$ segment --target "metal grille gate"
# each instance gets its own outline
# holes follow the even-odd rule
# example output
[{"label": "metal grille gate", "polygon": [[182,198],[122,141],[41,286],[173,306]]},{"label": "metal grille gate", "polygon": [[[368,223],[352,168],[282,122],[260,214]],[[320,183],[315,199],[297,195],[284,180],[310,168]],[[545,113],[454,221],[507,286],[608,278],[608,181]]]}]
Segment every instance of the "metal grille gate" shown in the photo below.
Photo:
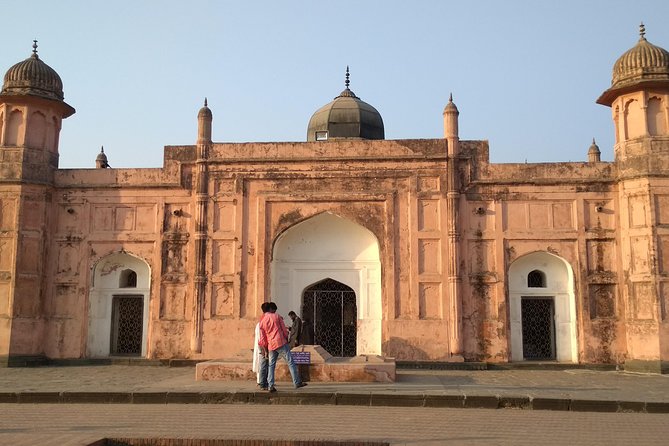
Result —
[{"label": "metal grille gate", "polygon": [[333,356],[344,357],[356,356],[356,335],[357,313],[355,292],[349,287],[332,279],[326,279],[305,290],[303,294],[302,315],[305,322],[313,325],[313,344],[320,345]]},{"label": "metal grille gate", "polygon": [[523,358],[529,360],[555,360],[555,350],[554,307],[554,302],[553,298],[521,298],[521,316],[523,347]]},{"label": "metal grille gate", "polygon": [[121,296],[113,296],[112,307],[111,355],[120,355],[137,356],[141,355],[141,348],[143,321],[143,296],[131,295],[125,295]]}]

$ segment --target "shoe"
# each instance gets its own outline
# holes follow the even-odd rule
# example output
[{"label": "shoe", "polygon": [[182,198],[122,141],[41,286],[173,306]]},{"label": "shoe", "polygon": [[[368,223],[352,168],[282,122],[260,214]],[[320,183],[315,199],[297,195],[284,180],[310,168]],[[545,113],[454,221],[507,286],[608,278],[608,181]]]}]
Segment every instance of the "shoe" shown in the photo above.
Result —
[{"label": "shoe", "polygon": [[303,382],[300,383],[295,386],[295,389],[301,388],[307,386],[307,383]]},{"label": "shoe", "polygon": [[273,393],[277,392],[277,389],[273,386],[269,388],[268,391],[269,393]]},{"label": "shoe", "polygon": [[267,391],[268,389],[268,387],[259,387],[259,389],[263,391]]}]

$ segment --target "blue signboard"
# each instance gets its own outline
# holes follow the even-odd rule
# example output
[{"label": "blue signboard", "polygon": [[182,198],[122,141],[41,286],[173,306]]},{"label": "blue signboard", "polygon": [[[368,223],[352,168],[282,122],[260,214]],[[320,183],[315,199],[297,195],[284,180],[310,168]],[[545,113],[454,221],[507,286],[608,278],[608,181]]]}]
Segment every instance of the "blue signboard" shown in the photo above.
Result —
[{"label": "blue signboard", "polygon": [[291,353],[294,363],[299,364],[310,364],[310,352],[306,352],[302,351],[304,352],[291,352]]}]

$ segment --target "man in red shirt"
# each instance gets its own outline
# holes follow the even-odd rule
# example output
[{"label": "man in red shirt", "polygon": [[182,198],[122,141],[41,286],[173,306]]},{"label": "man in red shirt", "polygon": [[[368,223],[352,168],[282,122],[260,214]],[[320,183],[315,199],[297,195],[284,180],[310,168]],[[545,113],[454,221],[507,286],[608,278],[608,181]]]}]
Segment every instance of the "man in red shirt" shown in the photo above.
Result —
[{"label": "man in red shirt", "polygon": [[274,385],[275,368],[277,359],[280,355],[287,362],[295,389],[306,386],[306,383],[302,382],[296,365],[293,360],[288,342],[288,331],[282,318],[276,313],[277,307],[274,302],[269,302],[269,312],[265,314],[259,324],[260,336],[258,343],[264,355],[268,356],[269,360],[267,378],[268,388],[269,392],[276,392]]}]

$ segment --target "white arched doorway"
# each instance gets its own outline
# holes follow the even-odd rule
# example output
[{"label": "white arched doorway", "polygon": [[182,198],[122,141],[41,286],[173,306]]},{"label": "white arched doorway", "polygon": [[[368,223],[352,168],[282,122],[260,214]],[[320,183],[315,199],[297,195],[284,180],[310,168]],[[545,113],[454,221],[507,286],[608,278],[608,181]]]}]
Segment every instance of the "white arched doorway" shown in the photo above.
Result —
[{"label": "white arched doorway", "polygon": [[271,298],[277,303],[280,313],[286,315],[291,310],[300,312],[304,292],[313,285],[328,279],[338,282],[352,289],[355,294],[355,306],[357,315],[356,328],[356,354],[381,354],[381,319],[382,315],[381,294],[381,271],[378,240],[369,230],[353,222],[330,213],[322,213],[292,227],[281,234],[274,245],[271,268],[272,276],[271,284],[272,290]]},{"label": "white arched doorway", "polygon": [[562,258],[547,252],[535,252],[519,258],[511,264],[508,271],[511,341],[511,361],[536,360],[555,360],[563,362],[577,362],[576,318],[573,271],[569,264]]},{"label": "white arched doorway", "polygon": [[87,357],[128,356],[146,356],[150,283],[150,269],[147,262],[125,253],[116,253],[107,256],[97,262],[93,272],[93,281],[89,297],[89,307],[87,353]]}]

